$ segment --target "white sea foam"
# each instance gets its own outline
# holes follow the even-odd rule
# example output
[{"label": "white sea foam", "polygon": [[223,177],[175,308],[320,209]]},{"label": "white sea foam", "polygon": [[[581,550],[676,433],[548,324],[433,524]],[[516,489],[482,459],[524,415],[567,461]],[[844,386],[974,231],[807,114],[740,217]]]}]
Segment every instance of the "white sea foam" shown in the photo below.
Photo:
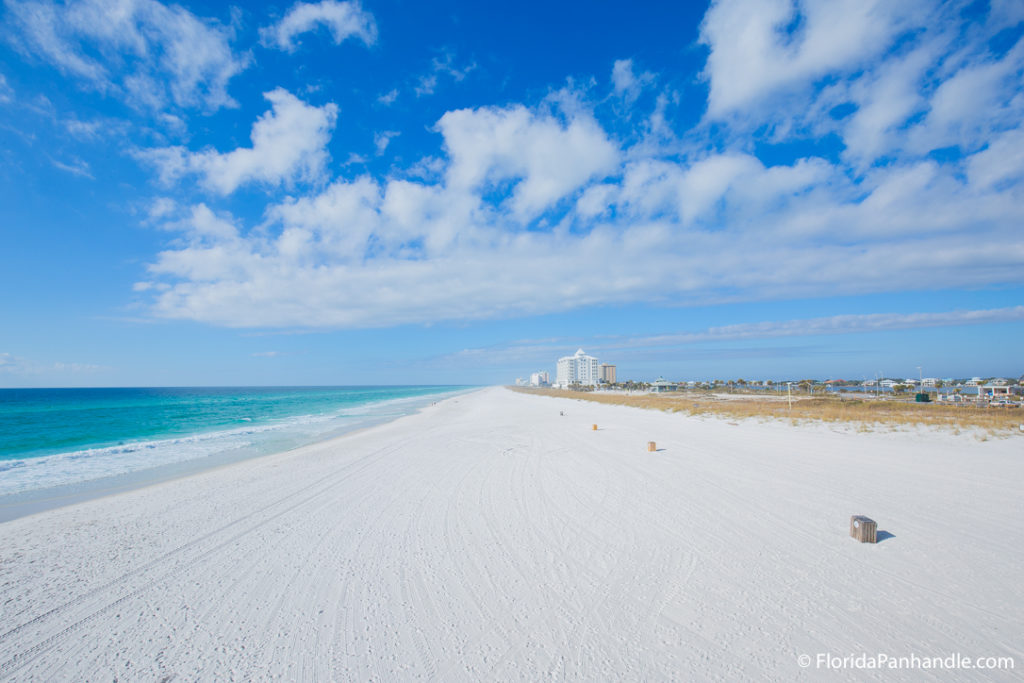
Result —
[{"label": "white sea foam", "polygon": [[330,413],[302,415],[261,424],[172,438],[133,442],[108,447],[87,449],[39,457],[0,461],[0,496],[25,493],[41,489],[64,486],[176,464],[234,454],[240,457],[255,456],[288,449],[359,428],[369,424],[406,415],[437,399],[438,393],[433,395],[388,399],[340,409]]}]

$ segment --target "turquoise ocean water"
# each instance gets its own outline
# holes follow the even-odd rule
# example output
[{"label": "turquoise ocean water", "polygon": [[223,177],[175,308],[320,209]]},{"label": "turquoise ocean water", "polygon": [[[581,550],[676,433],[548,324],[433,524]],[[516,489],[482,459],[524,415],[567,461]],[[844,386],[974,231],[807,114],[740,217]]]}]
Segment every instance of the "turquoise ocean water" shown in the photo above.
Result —
[{"label": "turquoise ocean water", "polygon": [[421,386],[390,386],[382,387],[156,388],[52,389],[0,389],[0,496],[64,487],[187,463],[196,468],[205,462],[211,465],[290,449],[407,414],[442,397],[468,389],[464,387]]}]

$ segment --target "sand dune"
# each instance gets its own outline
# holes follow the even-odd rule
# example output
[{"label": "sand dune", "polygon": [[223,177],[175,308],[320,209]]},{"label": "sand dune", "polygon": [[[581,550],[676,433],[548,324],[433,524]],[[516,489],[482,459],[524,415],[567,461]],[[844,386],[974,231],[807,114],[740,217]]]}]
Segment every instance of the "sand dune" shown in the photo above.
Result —
[{"label": "sand dune", "polygon": [[[528,680],[1019,680],[1024,666],[1024,437],[988,441],[937,433],[841,433],[824,426],[738,423],[524,395],[494,388],[442,402],[414,416],[326,443],[0,524],[0,678],[19,680]],[[820,652],[843,658],[851,655],[1013,657],[1017,670],[828,670],[817,665]],[[847,535],[852,513],[877,519],[884,540],[876,545],[859,544]],[[810,667],[800,667],[799,655],[813,657]]]}]

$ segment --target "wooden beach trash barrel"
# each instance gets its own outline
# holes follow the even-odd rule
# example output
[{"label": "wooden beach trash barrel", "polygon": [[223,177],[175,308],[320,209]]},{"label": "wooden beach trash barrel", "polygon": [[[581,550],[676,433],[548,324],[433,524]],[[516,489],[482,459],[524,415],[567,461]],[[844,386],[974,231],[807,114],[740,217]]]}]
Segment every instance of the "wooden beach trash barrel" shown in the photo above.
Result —
[{"label": "wooden beach trash barrel", "polygon": [[592,430],[596,431],[598,428],[597,424],[593,424],[592,426]]},{"label": "wooden beach trash barrel", "polygon": [[648,442],[647,447],[648,452],[655,452],[656,450],[656,442],[652,441]]},{"label": "wooden beach trash barrel", "polygon": [[862,543],[877,543],[877,525],[875,521],[863,515],[853,515],[850,521],[850,536]]}]

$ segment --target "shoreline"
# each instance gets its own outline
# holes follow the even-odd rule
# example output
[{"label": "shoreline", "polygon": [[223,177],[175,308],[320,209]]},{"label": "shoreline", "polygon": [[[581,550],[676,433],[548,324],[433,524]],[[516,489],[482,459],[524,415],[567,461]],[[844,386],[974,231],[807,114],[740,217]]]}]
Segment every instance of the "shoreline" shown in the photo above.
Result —
[{"label": "shoreline", "polygon": [[261,453],[257,447],[240,448],[212,455],[178,461],[141,469],[65,484],[0,495],[0,524],[20,518],[63,507],[146,488],[255,460],[291,452],[304,448],[328,443],[379,425],[395,421],[424,410],[435,403],[481,390],[474,388],[421,397],[422,404],[416,405],[411,412],[395,415],[371,416],[358,424],[325,432],[321,438],[279,450]]},{"label": "shoreline", "polygon": [[[0,635],[0,677],[96,679],[481,680],[817,680],[825,671],[801,668],[799,655],[870,653],[1015,657],[1020,668],[1024,654],[1009,635],[1024,631],[1024,589],[1017,578],[1024,559],[1024,462],[1009,439],[976,444],[967,452],[962,441],[944,434],[845,433],[781,424],[708,420],[626,407],[522,395],[495,386],[447,399],[414,414],[337,439],[0,524],[0,585],[5,585],[5,633]],[[848,535],[853,513],[876,519],[881,543],[862,545]],[[948,671],[957,680],[1014,680],[1015,670]],[[916,680],[919,671],[845,671],[869,680]]]}]

